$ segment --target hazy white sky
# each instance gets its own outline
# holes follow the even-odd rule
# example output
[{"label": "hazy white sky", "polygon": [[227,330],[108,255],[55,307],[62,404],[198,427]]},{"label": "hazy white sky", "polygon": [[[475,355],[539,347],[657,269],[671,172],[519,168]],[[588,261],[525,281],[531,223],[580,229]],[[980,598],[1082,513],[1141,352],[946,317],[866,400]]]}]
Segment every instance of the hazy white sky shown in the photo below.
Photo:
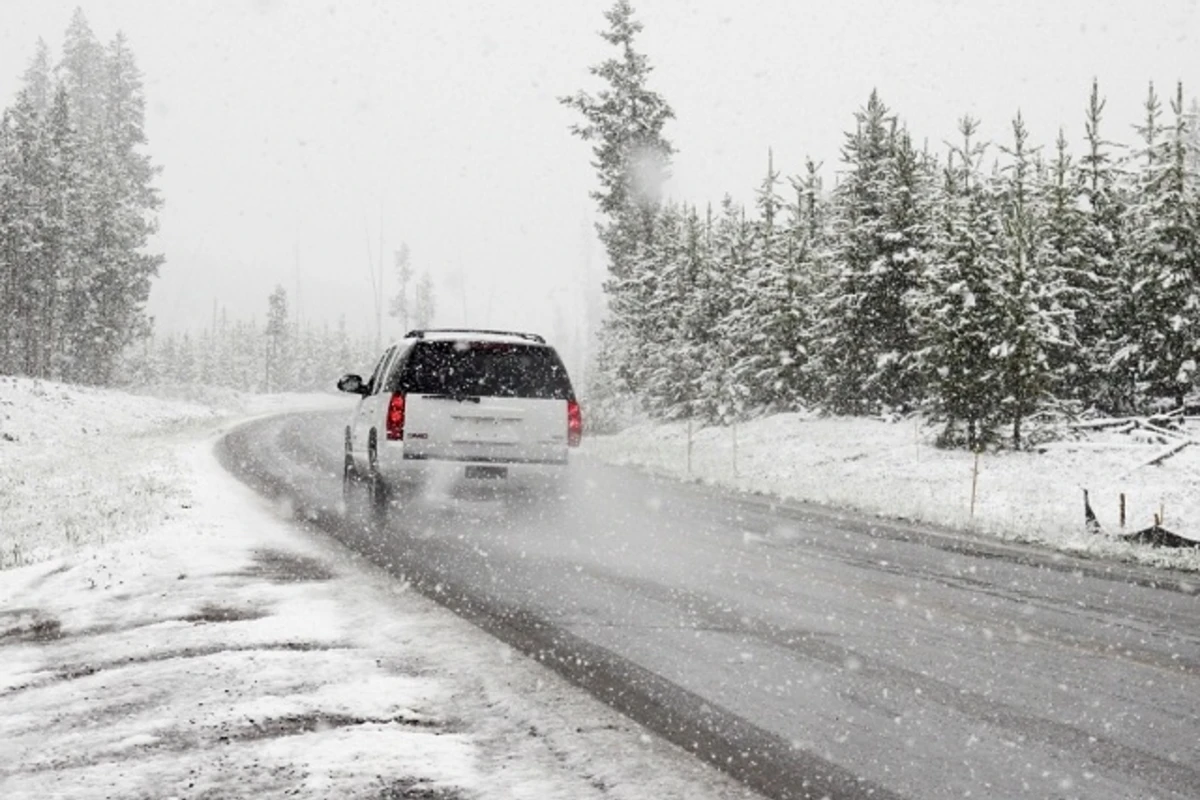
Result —
[{"label": "hazy white sky", "polygon": [[[145,76],[150,144],[165,201],[158,246],[168,257],[150,303],[161,327],[195,329],[207,323],[215,299],[236,316],[263,315],[271,287],[281,282],[294,294],[299,274],[301,311],[308,318],[371,317],[367,247],[376,258],[382,232],[390,279],[390,253],[406,240],[417,268],[431,270],[439,282],[439,323],[480,325],[569,330],[590,253],[593,273],[603,266],[591,232],[593,176],[588,148],[566,131],[574,116],[554,98],[594,84],[586,69],[608,52],[597,34],[611,0],[455,2],[395,0],[101,1],[0,0],[0,104],[10,102],[39,35],[57,55],[72,9],[80,4],[100,40],[124,30]],[[940,148],[966,111],[983,119],[985,134],[1001,137],[1019,107],[1037,140],[1050,143],[1060,125],[1077,141],[1091,78],[1097,76],[1109,104],[1109,137],[1127,142],[1150,80],[1167,96],[1181,78],[1190,98],[1200,78],[1200,15],[1194,2],[949,2],[839,2],[634,0],[645,29],[640,45],[655,67],[652,85],[672,103],[678,118],[666,132],[678,148],[671,194],[689,202],[717,201],[725,191],[747,201],[764,171],[768,146],[784,174],[800,172],[806,154],[823,162],[830,181],[844,132],[874,86],[920,139]]]}]

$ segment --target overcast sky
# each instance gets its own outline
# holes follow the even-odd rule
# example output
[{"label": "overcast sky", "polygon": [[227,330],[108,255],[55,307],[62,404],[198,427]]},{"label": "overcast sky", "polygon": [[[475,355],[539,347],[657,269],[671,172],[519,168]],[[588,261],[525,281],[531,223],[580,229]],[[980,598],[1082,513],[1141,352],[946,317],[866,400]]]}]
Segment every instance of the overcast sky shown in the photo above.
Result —
[{"label": "overcast sky", "polygon": [[[586,70],[608,53],[598,34],[609,0],[458,2],[379,0],[216,2],[0,0],[0,103],[9,104],[40,35],[57,57],[73,8],[80,4],[101,41],[124,30],[145,76],[150,152],[163,171],[158,184],[166,201],[157,246],[168,257],[150,302],[160,328],[195,329],[207,324],[215,300],[236,316],[263,316],[269,291],[281,282],[294,297],[299,277],[301,312],[312,320],[347,313],[365,331],[372,312],[367,261],[383,246],[391,281],[390,254],[405,240],[416,268],[430,270],[439,282],[439,322],[562,331],[578,311],[580,277],[603,266],[594,240],[589,149],[566,131],[575,118],[555,97],[596,85]],[[1195,2],[948,2],[838,2],[634,0],[645,29],[639,45],[655,67],[652,84],[677,111],[667,135],[678,148],[670,194],[701,205],[728,192],[747,201],[764,171],[768,146],[785,174],[800,172],[806,154],[823,163],[830,183],[844,132],[874,86],[920,140],[940,149],[964,112],[982,118],[988,136],[1003,136],[1012,114],[1021,109],[1036,141],[1050,143],[1061,124],[1076,142],[1093,75],[1108,98],[1109,137],[1128,142],[1151,79],[1169,96],[1180,78],[1190,99],[1200,81],[1200,19]]]}]

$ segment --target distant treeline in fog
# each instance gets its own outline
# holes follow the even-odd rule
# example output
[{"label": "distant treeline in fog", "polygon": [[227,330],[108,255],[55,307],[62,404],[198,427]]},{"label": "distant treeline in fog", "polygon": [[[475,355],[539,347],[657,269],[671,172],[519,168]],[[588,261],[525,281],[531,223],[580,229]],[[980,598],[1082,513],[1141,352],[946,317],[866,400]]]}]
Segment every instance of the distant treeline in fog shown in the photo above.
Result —
[{"label": "distant treeline in fog", "polygon": [[295,325],[292,319],[277,327],[269,317],[264,324],[254,320],[229,320],[223,312],[212,326],[196,333],[167,333],[147,337],[128,350],[119,375],[119,382],[138,385],[200,384],[253,393],[291,391],[332,391],[338,378],[348,372],[369,371],[377,355],[373,337],[353,336],[348,332],[344,318],[332,327],[328,323]]},{"label": "distant treeline in fog", "polygon": [[[230,320],[224,310],[215,310],[210,326],[200,331],[148,336],[126,351],[115,377],[118,383],[147,385],[198,384],[258,393],[290,391],[332,391],[339,376],[356,371],[368,375],[382,351],[383,329],[376,336],[350,335],[344,315],[336,325],[305,323],[289,304],[287,290],[278,285],[267,299],[265,320],[261,324],[256,320]],[[428,272],[415,273],[410,266],[407,246],[396,253],[397,292],[390,299],[388,314],[395,320],[392,329],[426,328],[432,324],[436,298]]]},{"label": "distant treeline in fog", "polygon": [[40,41],[14,102],[0,114],[0,372],[94,384],[111,382],[124,349],[150,330],[144,304],[163,257],[145,252],[160,201],[152,183],[156,172],[145,153],[144,104],[141,76],[129,47],[120,32],[105,46],[96,39],[81,11],[77,9],[67,30],[60,58],[54,63],[45,41]]},{"label": "distant treeline in fog", "polygon": [[609,311],[589,392],[600,416],[632,398],[655,417],[726,422],[765,412],[816,408],[835,414],[874,415],[924,409],[945,423],[944,442],[977,447],[1002,440],[1027,444],[1029,421],[1045,414],[1126,413],[1183,405],[1200,380],[1200,144],[1195,103],[1186,108],[1181,84],[1165,102],[1150,86],[1132,145],[1117,144],[1105,124],[1101,87],[1081,98],[1087,137],[1078,150],[1060,134],[1050,149],[1033,147],[1025,121],[1017,113],[1006,142],[980,142],[976,120],[962,118],[956,141],[937,151],[923,146],[876,92],[854,116],[831,189],[822,185],[820,166],[810,162],[799,176],[784,181],[770,159],[750,213],[726,199],[717,209],[658,202],[654,183],[646,184],[647,162],[665,175],[673,148],[661,134],[671,109],[647,87],[648,63],[630,44],[639,27],[626,0],[617,0],[605,36],[619,51],[593,72],[608,79],[607,95],[564,98],[587,122],[573,131],[592,144],[602,189],[595,195],[607,219],[600,229],[609,254]]}]

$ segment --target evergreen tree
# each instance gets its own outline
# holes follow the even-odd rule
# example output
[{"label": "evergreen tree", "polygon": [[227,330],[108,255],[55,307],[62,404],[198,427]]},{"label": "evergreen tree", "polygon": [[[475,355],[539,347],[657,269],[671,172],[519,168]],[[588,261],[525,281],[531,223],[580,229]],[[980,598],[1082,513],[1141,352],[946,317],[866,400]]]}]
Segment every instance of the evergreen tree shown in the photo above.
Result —
[{"label": "evergreen tree", "polygon": [[990,442],[999,421],[1003,380],[994,345],[1003,335],[1005,322],[999,296],[1001,290],[998,271],[1003,255],[1001,219],[993,199],[989,196],[978,168],[987,147],[974,139],[979,124],[968,116],[959,121],[963,144],[951,151],[944,176],[943,196],[935,229],[936,249],[929,276],[929,290],[921,294],[919,308],[922,327],[920,357],[930,389],[930,406],[935,418],[946,422],[940,441],[947,445],[961,442],[974,450]]},{"label": "evergreen tree", "polygon": [[1102,372],[1100,368],[1107,345],[1107,332],[1103,326],[1107,288],[1105,275],[1096,270],[1098,263],[1089,247],[1087,197],[1079,170],[1073,162],[1061,127],[1055,143],[1055,154],[1040,189],[1040,209],[1044,218],[1038,255],[1047,271],[1062,282],[1056,299],[1062,310],[1062,337],[1064,344],[1047,351],[1048,369],[1055,377],[1058,399],[1086,407],[1097,401]]},{"label": "evergreen tree", "polygon": [[749,282],[753,233],[743,210],[727,195],[723,198],[720,214],[715,222],[706,227],[711,230],[710,261],[702,276],[701,325],[707,326],[712,336],[704,342],[702,370],[700,374],[700,393],[708,417],[716,422],[727,423],[743,418],[752,404],[752,389],[736,373],[737,367],[751,347],[754,331],[743,326],[749,319],[743,308],[748,299],[742,292]]},{"label": "evergreen tree", "polygon": [[1127,262],[1123,258],[1127,204],[1113,143],[1103,137],[1101,129],[1105,100],[1100,97],[1098,83],[1093,80],[1085,120],[1087,150],[1081,158],[1078,177],[1084,198],[1080,249],[1083,257],[1080,273],[1067,279],[1073,291],[1069,300],[1075,313],[1081,361],[1085,365],[1078,373],[1079,381],[1071,381],[1076,395],[1086,404],[1098,404],[1110,411],[1131,408],[1132,397],[1126,389],[1133,384],[1119,357],[1122,331],[1132,322],[1128,291],[1132,284]]},{"label": "evergreen tree", "polygon": [[849,168],[837,194],[837,241],[833,255],[833,277],[820,299],[821,318],[816,331],[825,383],[825,402],[835,413],[866,413],[906,406],[917,397],[916,342],[911,305],[923,268],[927,224],[919,200],[921,190],[918,155],[876,92],[872,93],[865,108],[856,113],[856,130],[848,135],[842,158]]},{"label": "evergreen tree", "polygon": [[639,343],[635,332],[648,326],[648,321],[626,317],[645,308],[645,288],[636,286],[651,276],[637,274],[655,229],[663,182],[667,177],[673,148],[662,132],[673,113],[666,101],[648,86],[651,69],[647,57],[636,50],[633,42],[643,25],[634,19],[630,0],[617,0],[605,14],[609,27],[600,35],[618,52],[589,70],[605,84],[595,95],[582,91],[558,100],[583,115],[583,123],[570,126],[572,133],[591,144],[600,187],[592,193],[605,220],[596,226],[607,253],[610,281],[605,287],[610,300],[609,314],[599,333],[595,369],[589,370],[589,396],[593,419],[613,418],[623,404],[622,395],[637,389],[635,376]]},{"label": "evergreen tree", "polygon": [[0,370],[88,383],[105,383],[112,379],[122,351],[150,329],[144,306],[161,258],[144,253],[159,202],[151,184],[155,172],[140,149],[145,145],[141,80],[125,41],[119,34],[107,52],[97,42],[81,11],[76,11],[67,32],[62,60],[51,75],[48,47],[39,41],[35,57],[24,74],[24,86],[0,122],[0,309],[5,319],[0,326]]},{"label": "evergreen tree", "polygon": [[156,362],[156,380],[170,382],[176,379],[178,355],[178,348],[174,334],[162,337]]},{"label": "evergreen tree", "polygon": [[186,385],[195,382],[196,364],[196,354],[190,334],[185,331],[180,340],[173,364],[172,382]]},{"label": "evergreen tree", "polygon": [[1004,234],[998,298],[1001,308],[1003,326],[993,350],[1003,381],[1002,409],[1011,422],[1013,446],[1022,447],[1024,421],[1049,400],[1060,376],[1055,373],[1053,353],[1074,351],[1073,314],[1063,306],[1065,282],[1050,254],[1046,241],[1046,217],[1034,159],[1023,119],[1019,113],[1012,123],[1013,145],[1003,149],[1010,161],[1001,171],[997,191]]},{"label": "evergreen tree", "polygon": [[104,65],[104,106],[100,121],[101,138],[98,156],[101,166],[98,194],[92,208],[97,231],[88,253],[94,261],[94,308],[88,338],[90,344],[88,366],[94,381],[104,383],[124,348],[148,332],[149,321],[144,311],[152,281],[163,261],[162,256],[143,252],[157,227],[154,215],[162,203],[152,184],[157,171],[141,148],[145,145],[144,123],[145,109],[141,75],[123,36],[119,32],[108,48]]},{"label": "evergreen tree", "polygon": [[428,271],[422,271],[416,283],[413,310],[413,323],[416,328],[421,329],[429,327],[433,324],[436,311],[436,296],[432,278]]},{"label": "evergreen tree", "polygon": [[402,243],[399,250],[394,253],[394,265],[397,282],[397,293],[393,297],[389,305],[389,315],[396,319],[403,334],[409,330],[410,314],[410,307],[408,295],[408,288],[414,275],[409,248],[406,243]]},{"label": "evergreen tree", "polygon": [[1165,131],[1160,124],[1161,108],[1152,86],[1146,102],[1146,122],[1141,128],[1144,162],[1135,203],[1129,210],[1128,260],[1133,279],[1130,296],[1136,326],[1128,332],[1127,347],[1123,355],[1134,363],[1134,373],[1148,395],[1170,399],[1178,407],[1194,386],[1200,350],[1200,217],[1194,176],[1188,172],[1191,145],[1181,83],[1171,104],[1175,124]]},{"label": "evergreen tree", "polygon": [[13,371],[30,376],[49,377],[41,357],[41,312],[48,304],[55,288],[53,256],[44,247],[45,236],[54,237],[58,231],[49,202],[49,186],[53,169],[45,122],[28,90],[22,88],[11,111],[11,135],[9,174],[13,190],[9,198],[9,223],[6,227],[8,267],[12,272],[12,339],[10,343]]},{"label": "evergreen tree", "polygon": [[17,370],[20,325],[19,308],[22,288],[20,255],[18,245],[20,234],[20,207],[21,193],[17,169],[18,157],[17,139],[13,127],[13,115],[9,108],[0,113],[0,374],[14,374]]},{"label": "evergreen tree", "polygon": [[57,67],[58,74],[66,89],[81,135],[93,152],[98,153],[105,102],[105,50],[95,36],[81,8],[76,7],[65,35],[62,58]]},{"label": "evergreen tree", "polygon": [[264,390],[268,393],[282,389],[290,372],[291,352],[289,316],[286,290],[278,284],[268,299],[268,312],[265,333],[266,339],[264,381]]},{"label": "evergreen tree", "polygon": [[778,192],[779,173],[774,166],[773,155],[769,152],[767,172],[756,194],[757,219],[751,226],[751,238],[744,284],[738,291],[738,296],[743,299],[730,318],[730,329],[738,332],[743,351],[733,371],[733,379],[746,388],[746,399],[751,406],[776,410],[791,408],[796,398],[795,376],[798,360],[803,360],[796,348],[803,345],[798,336],[797,306],[800,301],[796,272],[798,267],[789,248],[791,244],[783,219],[784,203]]},{"label": "evergreen tree", "polygon": [[45,289],[37,313],[40,324],[37,337],[37,362],[32,374],[58,377],[72,372],[73,363],[67,345],[69,332],[75,323],[68,300],[71,296],[66,289],[72,285],[79,271],[79,244],[75,234],[83,213],[82,170],[65,89],[60,86],[56,92],[45,126],[46,170],[42,177],[44,206],[39,237],[41,243],[40,254],[35,260],[44,280]]},{"label": "evergreen tree", "polygon": [[55,89],[51,72],[50,55],[49,47],[41,37],[37,41],[34,57],[23,75],[22,84],[30,96],[31,101],[40,114],[44,115],[49,112]]},{"label": "evergreen tree", "polygon": [[597,227],[610,259],[609,268],[615,278],[625,278],[638,246],[651,236],[663,185],[668,173],[673,147],[662,135],[666,122],[675,115],[663,98],[647,87],[652,68],[646,56],[635,50],[633,41],[643,26],[634,18],[630,0],[617,0],[605,14],[610,27],[600,35],[619,52],[589,70],[607,85],[594,95],[584,91],[559,99],[563,104],[580,112],[585,122],[571,126],[571,132],[593,145],[594,162],[601,188],[592,194],[607,222]]},{"label": "evergreen tree", "polygon": [[867,391],[888,409],[910,409],[923,400],[925,391],[918,356],[918,322],[916,318],[919,295],[926,287],[934,247],[932,230],[935,204],[936,166],[927,153],[917,151],[906,129],[895,133],[885,202],[883,264],[885,272],[880,279],[880,317],[889,321],[877,333],[875,368],[868,379]]},{"label": "evergreen tree", "polygon": [[686,417],[690,411],[691,389],[682,378],[678,356],[682,348],[683,314],[691,288],[684,249],[683,214],[678,207],[668,204],[658,214],[651,245],[642,249],[637,273],[642,279],[639,289],[644,305],[635,334],[638,340],[640,354],[634,363],[633,374],[649,410],[657,416],[668,418]]},{"label": "evergreen tree", "polygon": [[821,296],[830,261],[829,242],[819,166],[811,158],[806,160],[805,174],[789,179],[796,198],[788,207],[787,298],[787,313],[779,322],[779,339],[786,344],[787,364],[780,364],[779,377],[792,408],[811,403],[818,397],[820,382],[813,378],[814,353],[812,340],[816,317],[816,300]]}]

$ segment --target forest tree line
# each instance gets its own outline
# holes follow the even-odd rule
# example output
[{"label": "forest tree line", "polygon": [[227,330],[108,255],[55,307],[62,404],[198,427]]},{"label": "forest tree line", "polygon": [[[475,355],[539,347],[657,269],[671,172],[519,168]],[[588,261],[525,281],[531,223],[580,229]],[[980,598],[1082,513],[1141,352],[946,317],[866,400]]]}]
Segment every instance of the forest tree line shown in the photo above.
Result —
[{"label": "forest tree line", "polygon": [[145,310],[151,283],[164,259],[145,251],[161,201],[152,183],[157,171],[145,153],[145,105],[141,75],[126,40],[119,32],[106,46],[96,39],[81,10],[76,10],[67,30],[60,58],[55,63],[45,42],[40,40],[13,104],[0,114],[0,373],[104,385],[113,379],[125,349],[150,330]]},{"label": "forest tree line", "polygon": [[1105,102],[1096,83],[1083,103],[1086,139],[1076,153],[1061,132],[1052,148],[1036,148],[1019,113],[1006,142],[981,142],[977,121],[965,116],[945,153],[922,146],[874,91],[846,134],[835,187],[823,187],[820,166],[810,161],[800,175],[783,180],[770,158],[750,213],[727,198],[716,209],[662,202],[644,180],[648,155],[665,176],[674,147],[661,134],[671,108],[646,86],[650,68],[631,43],[640,27],[627,0],[618,0],[608,15],[610,30],[604,35],[621,53],[592,70],[607,82],[603,92],[564,98],[587,122],[573,131],[592,145],[602,189],[594,194],[607,220],[598,227],[609,254],[608,317],[602,329],[597,364],[589,382],[592,401],[607,412],[631,398],[656,418],[726,423],[761,413],[807,409],[857,416],[925,411],[944,424],[942,442],[977,447],[1005,440],[1019,447],[1027,443],[1030,420],[1046,414],[1135,413],[1184,404],[1200,382],[1200,154],[1195,107],[1185,109],[1182,84],[1165,101],[1150,87],[1132,145],[1120,145],[1105,124]]},{"label": "forest tree line", "polygon": [[333,327],[327,323],[298,324],[287,314],[286,295],[278,292],[272,295],[272,308],[265,320],[245,319],[230,320],[224,311],[218,314],[211,326],[195,333],[161,333],[142,339],[126,353],[120,379],[129,383],[158,386],[197,385],[220,387],[242,392],[331,391],[340,375],[357,370],[368,370],[376,357],[373,337],[351,334],[343,317]]},{"label": "forest tree line", "polygon": [[[121,382],[155,385],[206,385],[246,392],[331,391],[342,374],[358,371],[366,377],[382,350],[379,335],[351,334],[344,314],[333,327],[327,322],[303,322],[283,286],[276,286],[267,300],[265,320],[247,319],[230,320],[224,309],[215,309],[210,326],[197,332],[168,333],[146,336],[124,354],[118,378]],[[405,331],[431,326],[437,301],[429,271],[414,271],[406,244],[395,254],[396,290],[389,300],[388,313],[395,321],[391,330]]]}]

